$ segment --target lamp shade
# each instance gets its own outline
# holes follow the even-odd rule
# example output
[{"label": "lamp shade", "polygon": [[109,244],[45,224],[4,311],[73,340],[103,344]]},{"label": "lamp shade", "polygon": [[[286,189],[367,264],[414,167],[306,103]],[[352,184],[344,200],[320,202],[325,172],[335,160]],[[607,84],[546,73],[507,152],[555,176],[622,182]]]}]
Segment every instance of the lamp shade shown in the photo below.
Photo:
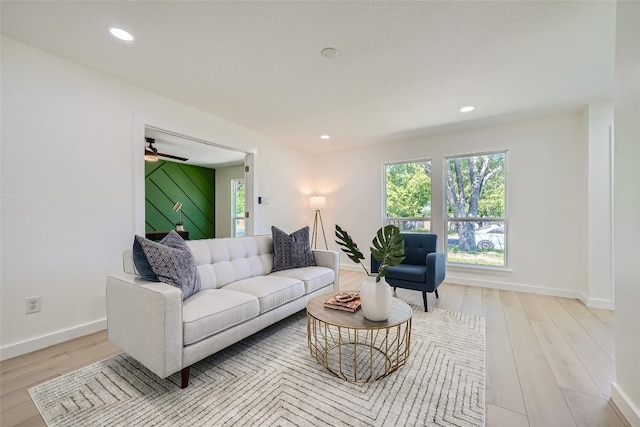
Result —
[{"label": "lamp shade", "polygon": [[324,208],[325,206],[326,198],[323,196],[314,196],[310,197],[310,205],[311,209],[315,210],[319,210]]},{"label": "lamp shade", "polygon": [[145,147],[145,149],[144,160],[150,162],[157,162],[158,160],[157,150],[153,147]]}]

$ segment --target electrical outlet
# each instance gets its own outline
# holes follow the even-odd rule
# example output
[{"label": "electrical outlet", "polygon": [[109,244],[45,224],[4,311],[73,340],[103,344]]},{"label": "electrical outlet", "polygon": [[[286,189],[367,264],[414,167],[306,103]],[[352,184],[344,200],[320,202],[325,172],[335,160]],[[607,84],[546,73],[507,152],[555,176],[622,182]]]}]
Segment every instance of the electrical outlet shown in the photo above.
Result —
[{"label": "electrical outlet", "polygon": [[39,296],[35,297],[31,297],[26,299],[26,314],[35,313],[40,311],[41,309],[41,298],[42,297]]}]

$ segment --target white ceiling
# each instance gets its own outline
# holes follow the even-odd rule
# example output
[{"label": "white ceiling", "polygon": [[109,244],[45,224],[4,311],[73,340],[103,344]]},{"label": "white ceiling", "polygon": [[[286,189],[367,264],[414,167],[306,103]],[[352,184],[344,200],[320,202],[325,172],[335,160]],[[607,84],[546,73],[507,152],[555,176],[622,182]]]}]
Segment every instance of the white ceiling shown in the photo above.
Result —
[{"label": "white ceiling", "polygon": [[[613,98],[615,23],[615,2],[583,1],[434,2],[264,1],[167,1],[1,1],[2,33],[11,37],[208,112],[310,152],[322,152],[438,132],[581,108],[590,101]],[[109,26],[120,26],[136,36],[133,44],[120,43],[108,34]],[[338,49],[338,55],[330,60],[319,54],[326,47]],[[458,110],[469,103],[477,109],[464,115]],[[323,132],[333,136],[327,142],[318,139]]]},{"label": "white ceiling", "polygon": [[[184,163],[205,167],[212,168],[244,165],[246,153],[229,149],[215,145],[209,141],[200,140],[186,135],[181,135],[170,131],[148,127],[145,130],[145,138],[153,138],[153,147],[157,149],[159,153],[182,157],[187,159]],[[160,156],[160,160],[171,161],[180,163],[183,161]]]}]

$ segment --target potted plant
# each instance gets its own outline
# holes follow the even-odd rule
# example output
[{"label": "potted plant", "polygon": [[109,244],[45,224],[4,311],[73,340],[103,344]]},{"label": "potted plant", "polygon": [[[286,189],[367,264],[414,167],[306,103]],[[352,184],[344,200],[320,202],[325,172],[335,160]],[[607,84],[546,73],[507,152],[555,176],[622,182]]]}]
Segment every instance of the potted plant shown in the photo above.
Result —
[{"label": "potted plant", "polygon": [[386,320],[390,311],[392,294],[391,289],[384,279],[388,267],[400,264],[405,259],[404,250],[405,242],[399,228],[393,225],[388,225],[379,229],[372,241],[371,254],[380,264],[377,275],[373,276],[362,262],[365,258],[361,251],[348,233],[336,224],[336,242],[352,261],[361,265],[369,278],[375,277],[375,281],[367,280],[362,284],[361,295],[361,303],[364,316],[369,320],[378,321]]}]

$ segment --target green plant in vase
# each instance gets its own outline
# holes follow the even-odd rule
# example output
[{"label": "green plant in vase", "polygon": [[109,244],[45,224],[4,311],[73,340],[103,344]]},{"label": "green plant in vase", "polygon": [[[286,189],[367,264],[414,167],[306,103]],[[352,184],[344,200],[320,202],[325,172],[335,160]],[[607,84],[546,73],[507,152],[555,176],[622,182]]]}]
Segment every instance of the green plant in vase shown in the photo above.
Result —
[{"label": "green plant in vase", "polygon": [[[404,239],[398,227],[394,225],[388,225],[379,229],[372,241],[371,254],[380,264],[379,270],[376,276],[376,282],[379,282],[381,278],[385,276],[387,267],[399,265],[405,259],[405,244]],[[335,236],[338,240],[335,241],[353,262],[362,266],[368,276],[372,276],[365,266],[362,262],[365,258],[361,251],[346,230],[343,230],[340,226],[336,224]]]},{"label": "green plant in vase", "polygon": [[[392,302],[392,290],[385,280],[381,280],[387,273],[387,268],[401,263],[405,257],[405,242],[400,230],[395,225],[388,225],[379,229],[372,242],[371,254],[380,264],[375,280],[365,280],[362,284],[360,293],[361,306],[364,318],[371,321],[383,321],[387,319],[391,310]],[[369,277],[373,277],[362,262],[365,258],[361,251],[348,233],[336,224],[336,242],[352,261],[361,265]]]}]

